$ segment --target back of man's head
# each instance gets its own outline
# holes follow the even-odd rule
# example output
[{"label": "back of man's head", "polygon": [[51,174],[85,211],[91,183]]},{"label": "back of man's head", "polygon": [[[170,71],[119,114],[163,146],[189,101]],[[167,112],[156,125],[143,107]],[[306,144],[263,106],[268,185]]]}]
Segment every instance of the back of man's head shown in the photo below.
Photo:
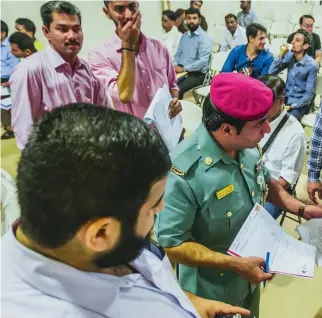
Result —
[{"label": "back of man's head", "polygon": [[28,142],[22,154],[18,168],[17,183],[19,201],[21,208],[21,228],[24,234],[39,245],[48,248],[58,248],[71,240],[84,224],[101,218],[110,217],[122,221],[126,219],[136,220],[140,208],[146,200],[152,185],[166,176],[170,167],[170,161],[167,148],[158,134],[142,121],[130,115],[110,109],[88,104],[75,104],[60,107],[50,113],[33,129]]},{"label": "back of man's head", "polygon": [[16,44],[19,49],[24,52],[25,51],[30,50],[31,54],[32,53],[38,52],[37,51],[34,46],[34,40],[27,35],[27,34],[19,32],[14,32],[9,38],[9,43],[12,44]]}]

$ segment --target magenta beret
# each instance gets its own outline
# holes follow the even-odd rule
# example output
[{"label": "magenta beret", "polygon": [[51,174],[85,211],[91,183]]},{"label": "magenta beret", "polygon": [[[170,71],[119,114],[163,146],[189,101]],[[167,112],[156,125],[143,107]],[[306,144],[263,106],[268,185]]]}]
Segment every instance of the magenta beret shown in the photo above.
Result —
[{"label": "magenta beret", "polygon": [[260,119],[267,115],[274,102],[274,92],[263,83],[247,75],[236,73],[220,73],[212,80],[210,92],[210,99],[216,108],[223,113],[231,117],[246,121],[251,121]]}]

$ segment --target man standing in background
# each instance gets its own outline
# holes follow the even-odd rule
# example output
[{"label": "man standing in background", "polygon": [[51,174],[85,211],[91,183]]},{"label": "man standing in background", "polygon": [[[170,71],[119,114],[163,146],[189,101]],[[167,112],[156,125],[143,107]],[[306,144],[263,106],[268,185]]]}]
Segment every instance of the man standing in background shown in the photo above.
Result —
[{"label": "man standing in background", "polygon": [[34,41],[26,34],[19,32],[15,32],[9,37],[9,41],[11,49],[11,53],[16,57],[21,59],[21,60],[37,52],[34,45]]},{"label": "man standing in background", "polygon": [[79,102],[84,102],[107,106],[109,102],[108,94],[93,74],[88,63],[77,56],[83,46],[83,33],[81,23],[81,13],[77,7],[67,1],[49,1],[42,6],[40,11],[43,22],[42,30],[50,45],[44,50],[34,54],[20,63],[13,73],[10,79],[10,85],[12,93],[12,123],[18,148],[22,151],[27,141],[32,125],[37,122],[48,112],[59,106]]},{"label": "man standing in background", "polygon": [[169,52],[172,59],[174,59],[182,34],[178,31],[178,29],[175,25],[175,13],[170,10],[166,10],[162,12],[162,26],[164,30],[163,41]]},{"label": "man standing in background", "polygon": [[246,44],[247,42],[246,30],[238,24],[237,17],[233,14],[229,14],[225,16],[225,21],[227,29],[225,31],[225,36],[223,45],[220,47],[220,51],[226,51],[240,45]]},{"label": "man standing in background", "polygon": [[317,198],[322,199],[322,185],[321,181],[322,163],[322,102],[321,100],[319,110],[317,114],[315,122],[311,139],[309,156],[308,163],[308,180],[307,189],[309,197],[313,202],[317,203]]},{"label": "man standing in background", "polygon": [[257,15],[251,7],[251,1],[240,1],[240,8],[243,10],[237,14],[238,22],[241,26],[245,28],[248,26],[253,23],[260,23],[260,21]]},{"label": "man standing in background", "polygon": [[[190,1],[190,8],[194,8],[199,10],[200,12],[201,10],[201,8],[203,4],[203,1]],[[201,20],[200,25],[203,30],[206,31],[208,30],[208,25],[204,16],[202,14],[201,16]]]},{"label": "man standing in background", "polygon": [[158,89],[168,85],[172,99],[169,105],[169,115],[171,119],[180,113],[182,109],[179,100],[179,92],[174,69],[171,58],[168,51],[165,46],[158,41],[144,35],[141,31],[141,14],[139,10],[139,3],[136,1],[104,1],[104,12],[108,19],[112,20],[116,27],[116,31],[112,38],[105,41],[103,45],[90,51],[88,59],[95,75],[101,82],[111,96],[116,109],[133,115],[139,118],[143,118]]},{"label": "man standing in background", "polygon": [[26,34],[31,38],[33,39],[36,50],[39,51],[43,50],[45,47],[40,41],[35,38],[36,28],[34,22],[29,19],[25,18],[18,18],[15,22],[15,29],[19,32],[25,33]]}]

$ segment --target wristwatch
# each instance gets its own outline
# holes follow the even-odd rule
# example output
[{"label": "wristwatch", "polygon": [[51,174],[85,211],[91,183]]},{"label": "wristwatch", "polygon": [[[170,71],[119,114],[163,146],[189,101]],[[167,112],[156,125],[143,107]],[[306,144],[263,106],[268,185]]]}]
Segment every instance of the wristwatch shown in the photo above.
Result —
[{"label": "wristwatch", "polygon": [[298,216],[303,217],[304,217],[304,213],[306,206],[304,203],[302,203],[299,205],[298,212]]}]

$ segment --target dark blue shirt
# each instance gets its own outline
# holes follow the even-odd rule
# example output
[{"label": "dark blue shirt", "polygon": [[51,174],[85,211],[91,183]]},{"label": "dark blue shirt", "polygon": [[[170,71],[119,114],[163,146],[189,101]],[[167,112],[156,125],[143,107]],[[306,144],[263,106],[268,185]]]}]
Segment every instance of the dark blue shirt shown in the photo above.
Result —
[{"label": "dark blue shirt", "polygon": [[256,78],[262,75],[267,74],[272,63],[274,59],[272,54],[268,50],[264,49],[260,51],[256,57],[252,60],[250,60],[246,53],[247,44],[241,45],[236,47],[232,50],[228,56],[226,61],[222,69],[222,72],[232,72],[237,70],[237,72],[241,71],[244,68],[250,67],[252,70],[251,77]]}]

